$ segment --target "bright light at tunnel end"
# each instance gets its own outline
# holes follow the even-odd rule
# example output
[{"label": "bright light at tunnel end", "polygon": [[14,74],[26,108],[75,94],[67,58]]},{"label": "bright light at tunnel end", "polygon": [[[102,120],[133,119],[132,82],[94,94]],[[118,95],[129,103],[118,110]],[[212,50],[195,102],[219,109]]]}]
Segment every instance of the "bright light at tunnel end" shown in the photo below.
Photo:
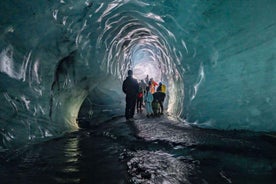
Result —
[{"label": "bright light at tunnel end", "polygon": [[149,78],[153,78],[156,81],[161,81],[161,71],[157,68],[152,63],[148,62],[141,62],[134,66],[133,69],[134,77],[140,81],[146,78],[147,75],[149,75]]}]

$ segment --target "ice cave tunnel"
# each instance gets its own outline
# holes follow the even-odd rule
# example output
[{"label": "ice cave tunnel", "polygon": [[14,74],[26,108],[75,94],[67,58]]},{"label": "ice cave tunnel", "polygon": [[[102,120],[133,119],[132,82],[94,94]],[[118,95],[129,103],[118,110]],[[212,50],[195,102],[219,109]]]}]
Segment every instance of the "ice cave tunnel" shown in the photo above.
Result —
[{"label": "ice cave tunnel", "polygon": [[78,128],[76,121],[79,115],[85,116],[87,113],[98,121],[105,115],[111,116],[122,115],[124,107],[124,95],[121,90],[121,85],[129,68],[134,69],[135,78],[142,79],[147,74],[167,84],[168,94],[166,105],[168,113],[184,121],[204,128],[227,129],[240,129],[256,131],[276,131],[276,101],[275,97],[276,87],[276,67],[275,62],[276,40],[276,24],[275,19],[276,1],[272,0],[230,1],[206,0],[105,0],[79,0],[23,1],[0,1],[0,101],[0,149],[5,149],[58,136]]}]

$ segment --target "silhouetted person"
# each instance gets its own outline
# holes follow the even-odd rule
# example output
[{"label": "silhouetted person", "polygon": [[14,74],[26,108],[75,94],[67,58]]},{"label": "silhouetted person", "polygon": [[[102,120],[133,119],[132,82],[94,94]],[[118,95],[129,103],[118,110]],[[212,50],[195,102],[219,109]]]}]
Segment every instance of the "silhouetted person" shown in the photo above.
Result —
[{"label": "silhouetted person", "polygon": [[153,103],[153,95],[150,93],[149,88],[147,85],[146,89],[145,98],[144,96],[145,105],[146,109],[147,117],[153,116],[152,101]]},{"label": "silhouetted person", "polygon": [[142,81],[139,83],[140,88],[141,86],[144,94],[146,92],[147,82],[146,84],[144,80],[140,80]]},{"label": "silhouetted person", "polygon": [[163,114],[163,108],[164,110],[163,105],[163,103],[166,96],[166,86],[160,82],[158,88],[157,86],[157,91],[154,95],[154,99],[155,97],[158,101],[160,105],[161,111],[160,113]]},{"label": "silhouetted person", "polygon": [[146,84],[150,83],[149,82],[149,76],[147,75],[145,79]]},{"label": "silhouetted person", "polygon": [[144,93],[143,89],[141,84],[142,84],[140,81],[139,86],[139,91],[137,97],[137,103],[136,108],[137,106],[137,112],[142,112],[143,97]]},{"label": "silhouetted person", "polygon": [[128,76],[123,82],[122,89],[123,91],[126,95],[126,101],[125,116],[127,120],[133,119],[134,114],[135,110],[136,99],[138,94],[139,89],[139,85],[137,81],[137,80],[132,77],[133,73],[132,70],[128,70]]}]

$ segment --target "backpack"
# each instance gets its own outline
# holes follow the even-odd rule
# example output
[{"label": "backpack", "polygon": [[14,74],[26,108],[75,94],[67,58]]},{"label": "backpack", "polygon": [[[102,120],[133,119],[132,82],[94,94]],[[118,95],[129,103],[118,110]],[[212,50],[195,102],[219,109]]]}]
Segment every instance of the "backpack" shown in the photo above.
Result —
[{"label": "backpack", "polygon": [[142,98],[143,96],[143,92],[139,92],[137,96],[138,98]]}]

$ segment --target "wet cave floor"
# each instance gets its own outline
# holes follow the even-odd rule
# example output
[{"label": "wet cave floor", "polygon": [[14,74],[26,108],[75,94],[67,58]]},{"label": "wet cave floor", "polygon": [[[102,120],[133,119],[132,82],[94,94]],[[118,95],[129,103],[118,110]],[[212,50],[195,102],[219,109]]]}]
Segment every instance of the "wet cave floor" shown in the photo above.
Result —
[{"label": "wet cave floor", "polygon": [[8,153],[0,153],[0,172],[1,184],[8,183],[24,183],[28,184],[47,183],[98,183],[114,184],[133,183],[169,183],[173,184],[182,183],[251,183],[264,183],[268,184],[276,183],[276,137],[269,134],[244,131],[228,131],[204,129],[191,126],[166,115],[160,117],[148,118],[141,114],[133,121],[127,121],[122,117],[117,117],[99,124],[91,121],[91,126],[55,139],[28,147],[21,150]]}]

